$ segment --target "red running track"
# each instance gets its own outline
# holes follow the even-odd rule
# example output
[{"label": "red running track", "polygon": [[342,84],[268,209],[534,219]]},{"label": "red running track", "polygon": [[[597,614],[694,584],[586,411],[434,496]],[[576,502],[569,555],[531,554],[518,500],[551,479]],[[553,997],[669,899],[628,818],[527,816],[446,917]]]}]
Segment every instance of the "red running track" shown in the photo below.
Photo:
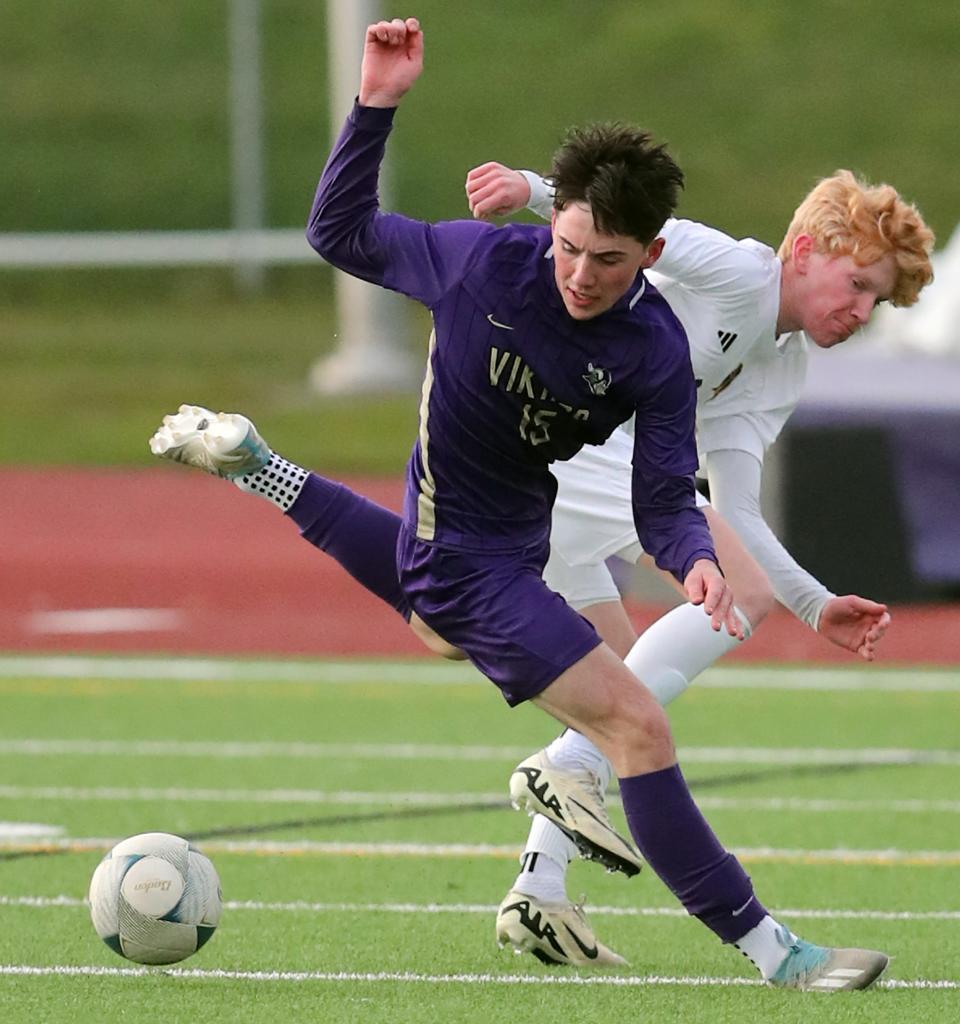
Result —
[{"label": "red running track", "polygon": [[[139,471],[3,469],[0,473],[0,650],[24,652],[153,652],[323,656],[352,655],[410,656],[427,655],[394,611],[364,591],[334,563],[300,539],[294,525],[261,499],[241,494],[231,485],[173,465]],[[948,665],[960,662],[960,606],[894,607],[894,623],[883,643],[880,664],[913,663]],[[728,661],[860,663],[778,609]],[[399,509],[402,485],[397,479],[352,479],[349,485],[390,508]],[[665,606],[630,602],[628,607],[639,628],[663,613]]]}]

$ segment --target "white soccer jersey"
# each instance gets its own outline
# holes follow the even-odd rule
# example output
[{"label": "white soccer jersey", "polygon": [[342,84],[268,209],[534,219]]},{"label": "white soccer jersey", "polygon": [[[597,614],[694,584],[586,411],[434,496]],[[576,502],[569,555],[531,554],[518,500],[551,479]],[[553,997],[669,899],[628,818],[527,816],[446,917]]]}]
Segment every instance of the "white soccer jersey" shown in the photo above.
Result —
[{"label": "white soccer jersey", "polygon": [[[807,340],[799,333],[776,338],[781,265],[773,249],[752,239],[737,240],[713,228],[686,220],[669,220],[664,228],[665,250],[648,277],[666,297],[686,330],[698,389],[698,447],[715,508],[726,519],[767,574],[779,600],[814,629],[831,592],[795,562],[762,519],[759,500],[761,470],[765,452],[776,439],[799,400],[806,373]],[[619,596],[604,559],[615,556],[634,562],[642,552],[634,529],[630,497],[632,441],[630,424],[618,429],[603,446],[583,448],[570,462],[552,464],[559,488],[553,513],[550,560],[543,577],[577,608]],[[531,185],[531,209],[547,216],[552,198],[539,176],[524,172]]]},{"label": "white soccer jersey", "polygon": [[717,230],[695,222],[670,219],[660,234],[666,240],[661,258],[647,276],[668,301],[687,331],[692,363],[697,384],[700,410],[733,385],[755,347],[773,347],[779,302],[781,264],[771,248],[751,239],[736,241]]}]

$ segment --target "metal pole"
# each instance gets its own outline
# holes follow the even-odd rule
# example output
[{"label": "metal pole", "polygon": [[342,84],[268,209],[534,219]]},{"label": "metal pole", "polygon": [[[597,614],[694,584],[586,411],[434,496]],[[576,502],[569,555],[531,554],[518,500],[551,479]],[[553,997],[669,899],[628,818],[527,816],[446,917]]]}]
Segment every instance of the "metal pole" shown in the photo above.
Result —
[{"label": "metal pole", "polygon": [[[260,48],[260,0],[230,0],[229,19],[232,216],[232,227],[238,231],[253,231],[263,229],[264,223],[263,125]],[[239,287],[246,292],[261,291],[264,281],[264,264],[254,256],[238,257],[235,266],[235,276]]]},{"label": "metal pole", "polygon": [[[377,287],[335,270],[335,300],[338,326],[337,347],[331,355],[316,362],[309,373],[312,389],[322,394],[370,393],[413,389],[416,385],[421,372],[409,353],[406,325],[408,321],[404,299]],[[336,135],[356,96],[366,26],[382,17],[380,0],[327,0],[327,27],[329,62],[330,108],[332,134]],[[379,190],[382,204],[388,208],[388,176],[382,169]]]}]

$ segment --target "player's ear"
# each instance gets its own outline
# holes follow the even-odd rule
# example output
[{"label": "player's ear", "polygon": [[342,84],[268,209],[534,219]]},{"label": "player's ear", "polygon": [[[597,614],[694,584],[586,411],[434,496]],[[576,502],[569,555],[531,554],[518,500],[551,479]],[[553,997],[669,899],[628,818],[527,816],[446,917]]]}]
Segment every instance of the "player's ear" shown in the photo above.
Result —
[{"label": "player's ear", "polygon": [[665,240],[661,237],[656,237],[646,248],[646,253],[640,267],[645,270],[650,268],[654,265],[661,255],[663,251]]},{"label": "player's ear", "polygon": [[811,255],[816,251],[815,241],[811,235],[804,233],[800,233],[794,240],[791,249],[791,259],[799,273],[805,273],[808,267]]}]

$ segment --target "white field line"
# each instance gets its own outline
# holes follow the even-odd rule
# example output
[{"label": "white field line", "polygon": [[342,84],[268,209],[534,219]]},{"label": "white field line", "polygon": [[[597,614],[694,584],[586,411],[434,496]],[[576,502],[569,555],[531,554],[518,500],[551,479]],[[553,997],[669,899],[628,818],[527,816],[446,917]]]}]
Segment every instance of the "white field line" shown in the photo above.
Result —
[{"label": "white field line", "polygon": [[[242,790],[130,787],[33,787],[0,785],[0,799],[123,802],[133,801],[166,802],[302,804],[392,807],[396,806],[419,807],[456,807],[502,803],[505,809],[510,807],[507,791],[495,793],[366,792],[280,789],[258,790]],[[0,835],[4,825],[0,821]],[[960,801],[956,807],[960,813]]]},{"label": "white field line", "polygon": [[[405,842],[360,842],[305,840],[211,840],[197,841],[206,854],[271,856],[402,857],[425,858],[472,858],[517,859],[522,851],[515,845],[453,843],[449,844]],[[869,865],[960,866],[960,850],[853,849],[849,848],[812,849],[763,847],[730,847],[731,851],[744,863],[767,862],[812,865],[820,864]],[[0,840],[0,852],[38,853],[108,851],[123,837],[78,837],[35,841]]]},{"label": "white field line", "polygon": [[[505,809],[510,805],[504,792],[446,793],[409,791],[334,791],[291,789],[233,789],[158,787],[47,787],[0,785],[0,799],[102,802],[123,802],[136,801],[159,802],[303,804],[351,806],[463,807],[502,803]],[[782,798],[751,798],[700,796],[696,802],[704,810],[756,811],[815,813],[865,813],[960,814],[960,800],[873,800]],[[0,821],[0,837],[14,828],[13,824]]]},{"label": "white field line", "polygon": [[[489,685],[475,668],[468,664],[426,659],[389,660],[367,659],[316,661],[197,658],[117,658],[82,656],[12,655],[0,657],[0,677],[61,679],[84,678],[131,681],[204,681],[366,685],[377,683],[452,685]],[[912,668],[781,668],[773,666],[712,667],[698,679],[696,686],[721,689],[850,690],[960,692],[960,670]]]},{"label": "white field line", "polygon": [[27,630],[31,633],[61,635],[94,635],[106,633],[173,631],[181,628],[185,617],[179,609],[147,608],[89,608],[91,609],[63,610],[34,612],[27,617]]},{"label": "white field line", "polygon": [[[451,904],[309,902],[224,901],[224,910],[308,914],[347,913],[438,915],[446,914],[459,915],[467,914],[493,916],[497,910],[496,904]],[[870,920],[899,922],[960,921],[960,910],[907,911],[777,908],[777,915],[785,919],[847,920]],[[625,907],[590,905],[590,915],[635,918],[687,918],[687,911],[680,907]],[[61,895],[56,897],[18,896],[0,896],[0,906],[40,909],[61,908],[89,908],[88,900]]]},{"label": "white field line", "polygon": [[62,827],[43,823],[0,821],[0,840],[29,838],[34,839],[62,836],[65,831]]},{"label": "white field line", "polygon": [[[10,965],[0,965],[0,975],[45,977],[54,976],[111,978],[140,978],[160,975],[176,979],[303,983],[310,982],[455,984],[464,985],[512,985],[646,987],[760,987],[760,980],[735,977],[681,976],[558,975],[554,974],[425,974],[414,972],[351,972],[237,971],[170,968],[128,968],[73,965],[51,966]],[[960,980],[904,979],[877,982],[877,987],[903,989],[959,989]]]},{"label": "white field line", "polygon": [[[24,738],[0,740],[0,755],[35,756],[200,757],[215,759],[278,758],[479,761],[516,762],[531,754],[530,747],[409,743],[245,742],[236,741],[218,742],[163,740],[90,740]],[[933,750],[902,748],[776,748],[731,747],[680,747],[678,753],[680,763],[808,765],[815,764],[918,765],[960,766],[960,750]]]}]

